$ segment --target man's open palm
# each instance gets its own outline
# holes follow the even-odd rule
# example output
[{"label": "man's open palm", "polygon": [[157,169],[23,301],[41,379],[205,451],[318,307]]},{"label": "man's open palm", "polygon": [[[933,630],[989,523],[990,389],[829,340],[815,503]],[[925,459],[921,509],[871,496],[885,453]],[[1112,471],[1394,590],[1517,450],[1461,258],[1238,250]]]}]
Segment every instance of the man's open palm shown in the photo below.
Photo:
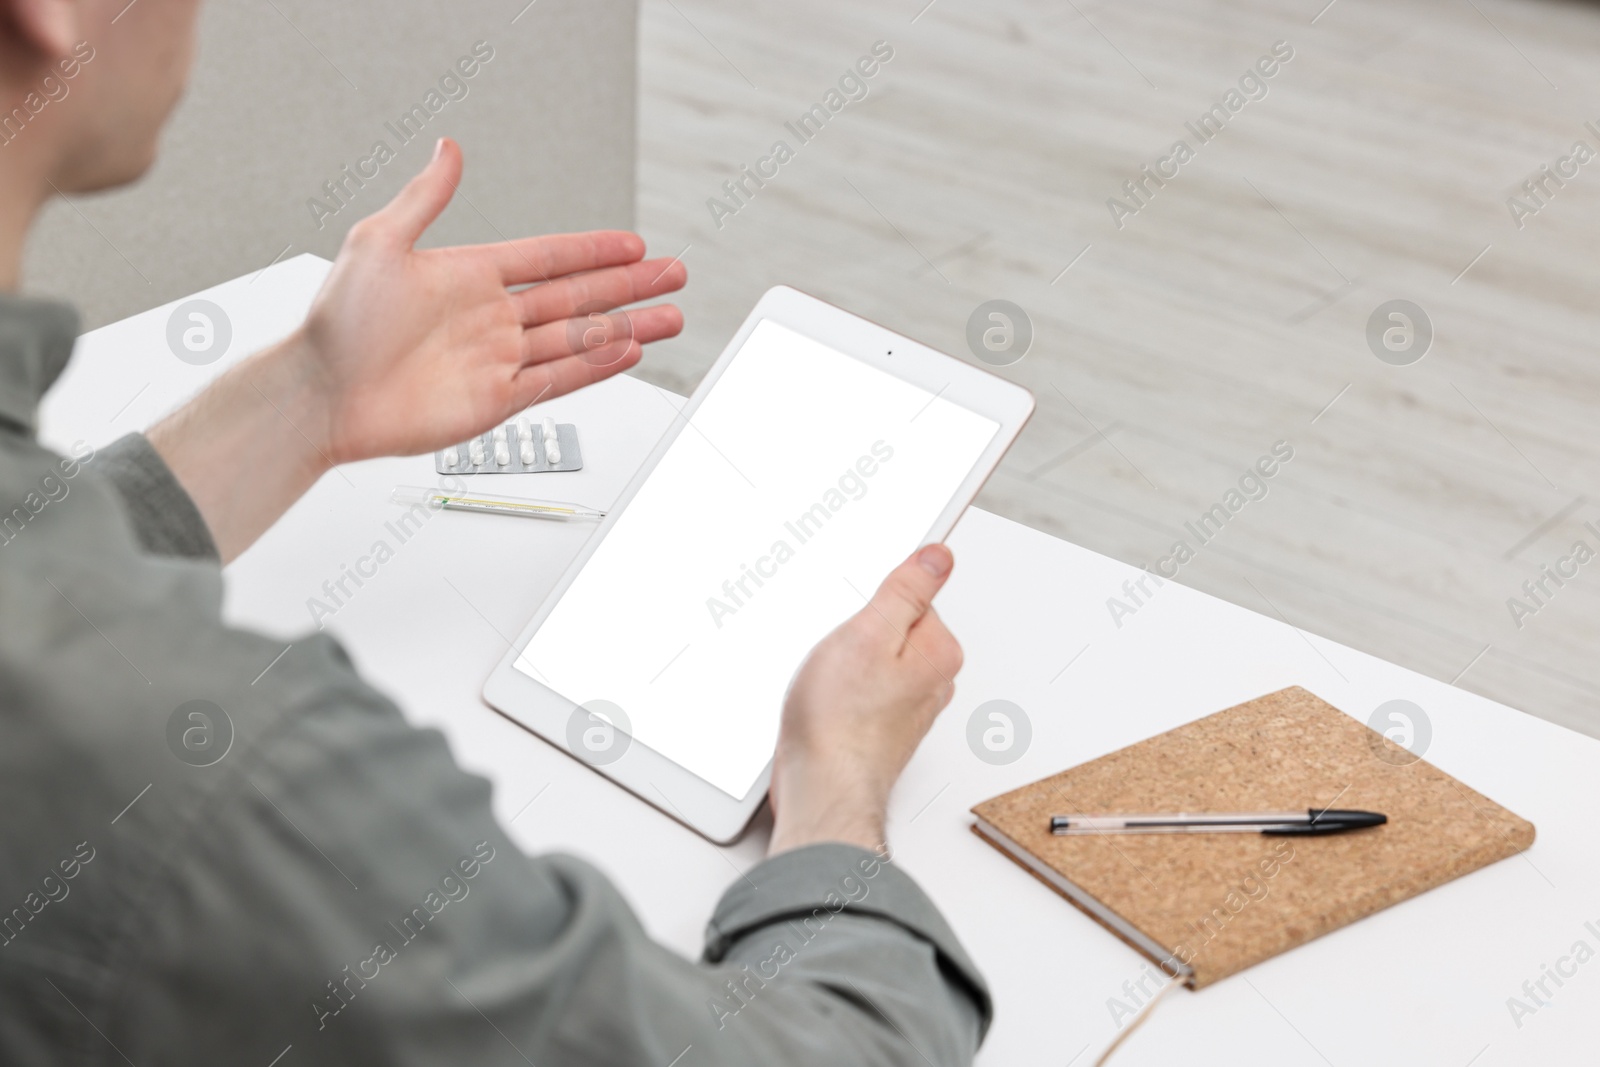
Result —
[{"label": "man's open palm", "polygon": [[464,164],[458,145],[445,138],[430,163],[386,207],[353,226],[308,317],[304,332],[315,356],[308,365],[313,393],[326,397],[325,449],[334,462],[427,452],[468,439],[533,403],[571,392],[637,364],[644,344],[679,333],[682,315],[673,304],[609,314],[614,308],[679,290],[687,280],[684,266],[673,258],[643,261],[644,241],[632,232],[606,231],[537,237],[473,246],[418,250],[415,244],[455,196]]}]

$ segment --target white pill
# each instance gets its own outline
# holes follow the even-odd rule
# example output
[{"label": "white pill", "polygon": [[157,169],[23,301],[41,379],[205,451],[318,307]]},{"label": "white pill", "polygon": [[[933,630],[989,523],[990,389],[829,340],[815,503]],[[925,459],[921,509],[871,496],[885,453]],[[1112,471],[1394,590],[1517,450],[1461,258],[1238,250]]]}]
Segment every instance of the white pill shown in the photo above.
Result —
[{"label": "white pill", "polygon": [[555,421],[551,418],[547,417],[542,421],[543,435],[546,441],[556,441],[558,437]]},{"label": "white pill", "polygon": [[458,450],[454,447],[450,447],[443,451],[444,462],[446,467],[453,467],[457,465],[459,460]]},{"label": "white pill", "polygon": [[496,445],[505,443],[507,439],[507,431],[505,425],[495,426],[493,433],[493,440]]},{"label": "white pill", "polygon": [[520,457],[521,463],[525,466],[533,466],[536,462],[536,455],[533,443],[530,438],[525,437],[521,440],[520,449]]},{"label": "white pill", "polygon": [[470,462],[474,465],[480,465],[484,463],[485,455],[484,445],[480,438],[474,438],[469,444],[469,454]]},{"label": "white pill", "polygon": [[525,416],[519,416],[516,422],[519,438],[526,440],[532,436],[530,420]]},{"label": "white pill", "polygon": [[510,454],[508,445],[504,443],[497,443],[494,452],[496,464],[502,466],[508,465],[510,461]]},{"label": "white pill", "polygon": [[545,450],[546,454],[546,459],[551,466],[555,466],[561,462],[561,456],[559,448],[553,441],[547,441]]}]

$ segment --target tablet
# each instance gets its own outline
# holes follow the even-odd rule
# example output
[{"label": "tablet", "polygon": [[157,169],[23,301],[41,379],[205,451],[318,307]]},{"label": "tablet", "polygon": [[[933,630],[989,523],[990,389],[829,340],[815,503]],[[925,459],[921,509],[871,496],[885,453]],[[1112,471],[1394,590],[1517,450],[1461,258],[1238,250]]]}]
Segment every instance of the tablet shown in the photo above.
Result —
[{"label": "tablet", "polygon": [[862,607],[888,573],[918,547],[946,536],[1032,413],[1028,390],[786,286],[766,293],[484,686],[487,703],[718,844],[736,840],[766,795],[785,692],[803,658],[822,637]]}]

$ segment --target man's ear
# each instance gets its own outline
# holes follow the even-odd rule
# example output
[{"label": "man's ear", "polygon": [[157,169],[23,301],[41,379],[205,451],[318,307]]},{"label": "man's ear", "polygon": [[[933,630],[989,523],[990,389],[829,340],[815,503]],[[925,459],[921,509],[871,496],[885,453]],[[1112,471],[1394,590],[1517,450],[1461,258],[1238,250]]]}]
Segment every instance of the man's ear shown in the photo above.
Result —
[{"label": "man's ear", "polygon": [[49,61],[69,55],[73,47],[80,39],[82,0],[0,0],[0,22],[9,22],[24,40]]}]

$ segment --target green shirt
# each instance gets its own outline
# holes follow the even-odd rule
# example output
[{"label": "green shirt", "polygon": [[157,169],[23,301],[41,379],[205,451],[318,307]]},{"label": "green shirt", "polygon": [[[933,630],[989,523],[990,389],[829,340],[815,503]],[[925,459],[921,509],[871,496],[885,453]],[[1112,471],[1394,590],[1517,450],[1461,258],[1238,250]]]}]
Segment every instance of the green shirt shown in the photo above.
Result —
[{"label": "green shirt", "polygon": [[221,622],[222,582],[216,550],[199,512],[142,435],[60,457],[35,442],[37,402],[69,360],[77,326],[70,308],[0,294],[0,1005],[0,1061],[9,1064],[402,1064],[685,1067],[729,1064],[969,1064],[992,1016],[987,987],[943,919],[909,876],[871,852],[833,843],[767,859],[733,884],[711,914],[702,961],[686,960],[650,940],[618,891],[595,868],[567,855],[525,856],[493,819],[488,782],[457,769],[439,732],[410,728],[393,703],[362,681],[337,643],[321,633],[284,647]]}]

